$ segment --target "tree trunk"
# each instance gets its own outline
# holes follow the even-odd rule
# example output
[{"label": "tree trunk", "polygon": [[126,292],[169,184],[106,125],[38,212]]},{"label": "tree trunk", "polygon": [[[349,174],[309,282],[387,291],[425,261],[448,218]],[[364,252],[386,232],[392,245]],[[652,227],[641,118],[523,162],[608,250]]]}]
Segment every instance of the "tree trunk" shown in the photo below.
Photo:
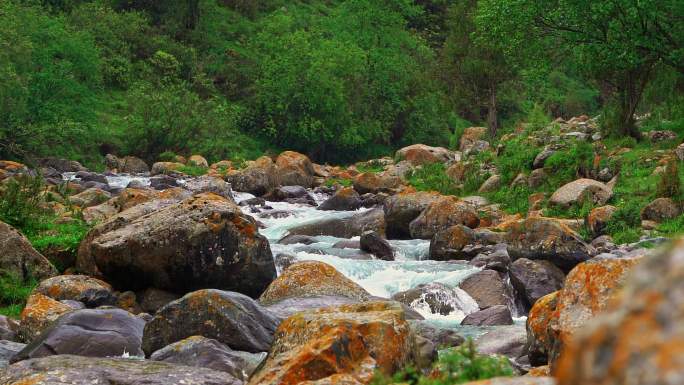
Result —
[{"label": "tree trunk", "polygon": [[622,135],[631,136],[637,139],[641,139],[641,134],[636,125],[635,115],[640,101],[647,84],[650,79],[651,71],[653,64],[645,64],[631,71],[627,72],[624,80],[618,87],[619,106],[618,117],[619,130]]},{"label": "tree trunk", "polygon": [[497,93],[496,86],[492,85],[490,88],[489,97],[489,101],[487,106],[488,110],[487,115],[487,124],[489,131],[490,136],[492,139],[496,136],[498,128],[497,105]]}]

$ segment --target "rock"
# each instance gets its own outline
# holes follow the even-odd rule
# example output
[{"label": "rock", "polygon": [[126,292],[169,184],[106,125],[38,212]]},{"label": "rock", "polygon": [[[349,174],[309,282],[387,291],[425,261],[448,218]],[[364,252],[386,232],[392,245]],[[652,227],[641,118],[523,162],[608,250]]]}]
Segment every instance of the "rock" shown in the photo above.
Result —
[{"label": "rock", "polygon": [[474,208],[466,203],[451,196],[444,196],[428,205],[422,213],[411,222],[409,226],[411,238],[430,239],[438,232],[446,229],[454,225],[460,224],[472,228],[478,227],[479,222],[479,218]]},{"label": "rock", "polygon": [[230,184],[219,178],[206,175],[204,175],[197,178],[187,180],[183,187],[194,194],[203,193],[213,193],[229,200],[234,201]]},{"label": "rock", "polygon": [[351,187],[347,187],[339,190],[330,198],[323,202],[317,209],[320,210],[333,210],[342,211],[355,210],[362,206],[362,201],[360,195]]},{"label": "rock", "polygon": [[475,231],[466,226],[458,224],[437,232],[433,237],[430,244],[429,253],[430,260],[439,260],[443,261],[454,260],[468,260],[472,258],[476,255],[465,250],[466,246],[476,243],[476,236]]},{"label": "rock", "polygon": [[510,267],[510,279],[513,286],[521,295],[528,309],[540,298],[548,294],[556,291],[562,288],[565,277],[564,273],[557,267],[550,262],[545,260],[533,261],[525,258],[521,258],[514,261]]},{"label": "rock", "polygon": [[641,212],[641,220],[651,220],[659,223],[669,219],[673,219],[681,215],[682,211],[679,205],[671,198],[657,198],[647,205]]},{"label": "rock", "polygon": [[152,166],[150,173],[151,176],[160,175],[164,175],[177,174],[179,169],[180,169],[184,166],[182,163],[174,162],[155,162]]},{"label": "rock", "polygon": [[379,173],[367,172],[357,175],[353,180],[353,187],[359,194],[374,193],[393,193],[402,185],[402,181],[400,177],[385,173]]},{"label": "rock", "polygon": [[510,311],[506,305],[495,305],[479,311],[469,314],[462,320],[461,325],[487,326],[504,325],[512,325],[513,323],[512,317]]},{"label": "rock", "polygon": [[325,263],[316,261],[306,261],[293,264],[283,271],[280,276],[273,281],[262,295],[259,300],[263,305],[271,305],[285,299],[292,298],[327,296],[339,296],[361,301],[369,299],[370,295],[366,290],[340,273],[333,267]]},{"label": "rock", "polygon": [[[150,187],[156,190],[164,190],[169,188],[178,187],[178,182],[176,178],[172,176],[164,174],[159,175],[155,175],[149,179],[150,183]],[[128,188],[131,188],[130,183]]]},{"label": "rock", "polygon": [[85,306],[93,308],[100,306],[114,305],[117,301],[116,295],[114,294],[110,285],[98,279],[82,275],[61,275],[44,280],[35,288],[34,293],[39,293],[59,301],[68,300],[82,302]]},{"label": "rock", "polygon": [[149,167],[142,159],[135,157],[131,156],[127,156],[123,158],[119,158],[119,166],[118,168],[120,172],[129,173],[144,173],[149,172]]},{"label": "rock", "polygon": [[484,138],[487,134],[487,127],[470,127],[466,128],[460,138],[459,147],[459,151],[466,151],[471,149],[476,143]]},{"label": "rock", "polygon": [[415,144],[403,148],[397,151],[395,155],[395,159],[402,160],[406,160],[414,166],[436,163],[445,163],[455,158],[452,152],[442,147],[433,147],[422,144]]},{"label": "rock", "polygon": [[429,192],[413,192],[411,193],[400,193],[386,199],[384,203],[383,208],[387,225],[387,235],[388,239],[411,239],[410,228],[410,223],[415,219],[432,203],[441,198],[440,194]]},{"label": "rock", "polygon": [[557,305],[558,296],[559,292],[553,292],[537,300],[533,305],[528,315],[526,323],[527,336],[526,351],[530,362],[532,366],[545,365],[548,361],[549,355],[553,348],[554,340],[553,330],[556,326],[558,314],[555,312]]},{"label": "rock", "polygon": [[0,375],[2,374],[2,370],[8,366],[11,359],[27,345],[21,343],[4,340],[0,339]]},{"label": "rock", "polygon": [[615,206],[607,205],[592,209],[586,219],[586,224],[589,229],[594,236],[597,236],[602,234],[608,222],[617,209]]},{"label": "rock", "polygon": [[102,184],[106,186],[108,182],[105,175],[93,172],[85,171],[80,171],[75,174],[75,177],[79,179],[84,185],[86,181],[87,182],[97,182]]},{"label": "rock", "polygon": [[376,231],[365,231],[360,238],[360,249],[372,254],[379,259],[390,261],[394,261],[394,252],[388,241],[380,236]]},{"label": "rock", "polygon": [[0,340],[13,341],[17,341],[17,333],[19,325],[16,321],[11,318],[7,317],[3,315],[0,315]]},{"label": "rock", "polygon": [[368,193],[361,195],[361,206],[363,207],[370,208],[383,205],[385,201],[389,196],[388,194],[384,193],[372,194],[374,193]]},{"label": "rock", "polygon": [[30,342],[63,314],[70,312],[74,309],[67,305],[39,293],[34,293],[28,298],[27,303],[21,314],[20,326],[18,332],[20,340],[24,342]]},{"label": "rock", "polygon": [[505,356],[512,359],[518,358],[523,355],[525,345],[527,338],[525,327],[521,325],[513,325],[496,328],[475,339],[476,350],[481,354],[493,355],[496,354]]},{"label": "rock", "polygon": [[592,203],[596,205],[603,205],[609,200],[612,195],[612,190],[605,184],[596,180],[583,178],[566,184],[562,186],[554,192],[550,198],[549,203],[555,205],[562,207],[568,207],[574,204],[579,204],[587,199]]},{"label": "rock", "polygon": [[347,375],[352,379],[363,384],[370,382],[375,368],[386,374],[393,373],[411,362],[413,339],[409,325],[405,320],[402,308],[397,303],[379,302],[370,302],[362,304],[342,306],[298,313],[282,322],[277,331],[275,340],[264,365],[254,374],[249,383],[253,385],[296,384],[306,381],[320,381],[328,377],[328,383],[334,383],[330,377],[336,375]]},{"label": "rock", "polygon": [[568,274],[563,288],[558,295],[557,306],[555,311],[558,315],[556,324],[552,326],[553,340],[553,345],[549,358],[550,365],[553,371],[559,355],[575,333],[587,326],[588,322],[606,309],[625,281],[627,276],[640,261],[640,257],[632,258],[595,258],[578,265]]},{"label": "rock", "polygon": [[466,316],[479,310],[478,303],[463,290],[459,288],[453,288],[441,283],[435,282],[426,284],[421,284],[411,289],[393,294],[392,299],[409,306],[414,309],[422,310],[424,315],[426,313],[438,314],[446,316],[455,311],[459,312]]},{"label": "rock", "polygon": [[165,291],[153,288],[147,288],[138,296],[140,299],[140,305],[142,310],[150,314],[155,314],[156,312],[167,304],[178,299],[180,297],[176,294]]},{"label": "rock", "polygon": [[52,168],[61,173],[70,172],[87,171],[87,169],[78,162],[76,161],[69,160],[52,157],[46,157],[38,160],[38,165],[45,168]]},{"label": "rock", "polygon": [[508,305],[511,301],[508,296],[506,286],[498,272],[491,270],[483,270],[466,277],[458,286],[471,296],[477,303],[480,309],[484,309],[498,305]]},{"label": "rock", "polygon": [[605,253],[610,252],[615,249],[616,249],[616,245],[615,245],[613,240],[611,236],[606,235],[602,235],[592,240],[591,245],[596,249],[598,253]]},{"label": "rock", "polygon": [[545,170],[540,168],[541,169],[536,169],[531,171],[528,179],[528,186],[533,189],[535,189],[541,186],[546,182],[547,178],[547,174]]},{"label": "rock", "polygon": [[7,368],[5,372],[0,372],[0,383],[17,385],[21,384],[72,385],[111,384],[122,385],[240,385],[244,383],[226,373],[209,369],[171,364],[161,362],[113,358],[84,357],[69,355],[55,355],[47,357],[22,361]]},{"label": "rock", "polygon": [[203,156],[199,155],[193,155],[188,158],[187,163],[188,165],[205,168],[208,168],[209,166],[208,162]]},{"label": "rock", "polygon": [[522,377],[498,377],[485,380],[463,383],[463,385],[556,385],[555,379],[551,377],[530,377],[524,376]]},{"label": "rock", "polygon": [[560,385],[599,384],[678,384],[684,382],[684,358],[681,354],[684,338],[682,305],[684,301],[684,269],[682,262],[684,244],[680,238],[669,247],[647,257],[626,276],[621,273],[619,280],[625,282],[622,290],[607,295],[606,301],[611,300],[607,307],[599,306],[605,310],[603,315],[593,317],[577,331],[563,352],[555,370]]},{"label": "rock", "polygon": [[314,171],[313,165],[307,156],[293,151],[285,151],[278,156],[275,162],[277,169],[278,180],[280,184],[284,186],[293,185],[308,187],[312,187]]},{"label": "rock", "polygon": [[491,175],[488,179],[484,181],[478,190],[478,193],[482,193],[493,192],[497,190],[501,187],[502,179],[501,181],[501,176],[494,174],[495,175]]},{"label": "rock", "polygon": [[215,194],[206,193],[194,196],[162,208],[146,215],[125,220],[116,217],[93,228],[80,245],[77,263],[79,270],[93,276],[101,276],[115,287],[136,290],[152,287],[180,293],[199,288],[208,287],[236,290],[255,297],[261,294],[266,287],[275,277],[275,267],[268,242],[258,231],[254,219],[242,213],[237,205]]},{"label": "rock", "polygon": [[275,316],[252,299],[239,293],[209,289],[192,292],[179,299],[168,304],[158,311],[151,321],[146,324],[143,339],[143,349],[147,355],[165,346],[191,336],[198,335],[215,339],[227,345],[233,349],[256,353],[268,350],[273,340],[273,334],[280,320]]},{"label": "rock", "polygon": [[665,141],[674,140],[677,138],[677,134],[670,130],[653,130],[646,133],[646,137],[653,143]]},{"label": "rock", "polygon": [[290,203],[306,204],[313,206],[317,205],[315,200],[304,187],[288,185],[289,186],[280,186],[265,196],[266,199],[270,201],[284,201]]},{"label": "rock", "polygon": [[552,146],[546,146],[541,152],[537,154],[534,160],[532,165],[533,169],[540,169],[544,167],[544,164],[546,160],[556,153],[557,149]]},{"label": "rock", "polygon": [[4,274],[8,274],[22,281],[26,281],[32,278],[40,280],[56,275],[58,270],[44,257],[33,248],[27,238],[14,228],[5,223],[0,221],[0,250],[2,250],[2,256],[0,256],[0,269]]},{"label": "rock", "polygon": [[185,339],[169,345],[153,353],[150,358],[151,360],[211,369],[228,373],[233,377],[242,381],[247,381],[249,377],[254,371],[265,356],[265,353],[255,354],[251,353],[234,351],[224,344],[216,340],[200,336],[192,336]]},{"label": "rock", "polygon": [[278,242],[278,244],[288,245],[297,244],[301,244],[308,245],[319,242],[315,238],[311,236],[305,235],[290,234],[282,238]]},{"label": "rock", "polygon": [[319,221],[306,224],[290,229],[288,233],[293,234],[313,236],[319,236],[323,235],[341,238],[350,238],[361,235],[365,231],[375,231],[381,234],[385,234],[385,218],[381,209],[377,208],[353,215],[348,217],[323,219]]},{"label": "rock", "polygon": [[363,301],[343,296],[339,296],[319,295],[321,296],[287,298],[273,304],[264,307],[280,318],[284,319],[302,311],[306,311],[339,306],[344,305],[357,304]]},{"label": "rock", "polygon": [[596,252],[591,246],[585,243],[579,235],[565,224],[554,218],[536,217],[529,217],[525,219],[509,223],[504,229],[508,230],[506,237],[509,255],[514,259],[525,258],[536,260],[543,259],[551,262],[563,270],[567,272],[579,263],[591,258]]},{"label": "rock", "polygon": [[437,348],[441,349],[459,346],[465,342],[465,340],[462,336],[458,335],[456,331],[450,328],[443,328],[432,324],[426,321],[416,320],[411,320],[409,323],[411,328],[415,334],[427,339],[431,341]]},{"label": "rock", "polygon": [[226,179],[234,190],[242,192],[247,192],[259,196],[265,194],[273,188],[278,185],[276,178],[276,166],[270,157],[263,156],[254,161],[247,162],[247,167],[241,170],[230,170],[226,175]]},{"label": "rock", "polygon": [[96,188],[91,188],[84,191],[73,196],[69,197],[69,201],[73,204],[79,207],[84,208],[93,206],[98,205],[105,202],[111,198],[111,194],[109,192]]},{"label": "rock", "polygon": [[[528,181],[528,176],[523,173],[519,173],[513,180],[510,184],[511,187],[519,187],[528,186],[529,182]],[[497,188],[495,190],[499,188],[497,186]]]},{"label": "rock", "polygon": [[493,247],[494,248],[493,252],[486,254],[477,254],[469,263],[470,265],[483,268],[484,269],[494,270],[501,273],[507,273],[511,264],[511,259],[509,255],[505,244],[498,244]]},{"label": "rock", "polygon": [[126,352],[135,356],[143,356],[141,345],[145,321],[123,310],[117,309],[84,309],[73,311],[63,315],[54,323],[44,331],[13,358],[11,362],[60,354],[72,354],[82,356],[98,357],[119,356]]}]

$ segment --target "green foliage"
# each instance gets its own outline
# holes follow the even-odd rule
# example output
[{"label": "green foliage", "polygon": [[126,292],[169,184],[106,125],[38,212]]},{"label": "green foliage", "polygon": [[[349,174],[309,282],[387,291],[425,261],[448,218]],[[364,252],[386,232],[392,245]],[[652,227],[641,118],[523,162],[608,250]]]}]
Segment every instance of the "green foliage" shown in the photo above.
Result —
[{"label": "green foliage", "polygon": [[641,225],[641,212],[642,206],[638,200],[630,200],[617,202],[617,209],[608,222],[605,229],[606,233],[612,236],[614,241],[618,244],[634,242],[638,240],[641,233],[639,229]]},{"label": "green foliage", "polygon": [[594,153],[592,145],[584,141],[573,141],[569,148],[559,151],[550,156],[544,163],[544,167],[548,170],[549,178],[551,185],[559,186],[581,177],[588,176],[593,167]]},{"label": "green foliage", "polygon": [[204,175],[208,172],[208,168],[206,167],[187,164],[189,165],[183,165],[177,168],[176,171],[191,176],[195,176],[195,177]]},{"label": "green foliage", "polygon": [[441,163],[434,163],[430,164],[424,165],[409,172],[406,176],[408,183],[419,191],[436,191],[446,195],[458,195],[459,191],[450,177],[446,173],[446,166]]},{"label": "green foliage", "polygon": [[471,381],[488,379],[493,377],[512,376],[514,372],[507,358],[502,356],[498,357],[478,354],[471,338],[459,347],[451,349],[446,352],[441,353],[439,359],[435,364],[431,374],[427,376],[423,376],[413,369],[407,369],[394,375],[390,378],[377,374],[372,383],[374,385],[386,385],[398,383],[405,383],[413,385],[452,385],[465,383]]},{"label": "green foliage", "polygon": [[325,185],[328,187],[332,187],[336,185],[340,185],[344,187],[349,187],[353,185],[353,181],[351,179],[341,178],[329,178],[331,179],[326,179]]},{"label": "green foliage", "polygon": [[45,185],[41,177],[34,177],[27,175],[20,175],[7,181],[1,188],[0,195],[0,220],[14,227],[21,229],[29,229],[36,228],[47,215],[41,204],[44,202]]},{"label": "green foliage", "polygon": [[[75,255],[81,242],[90,228],[85,222],[79,219],[74,219],[73,221],[65,223],[56,223],[52,220],[47,220],[40,223],[37,227],[32,229],[26,235],[34,248],[38,251],[42,253],[52,249],[70,253]],[[58,266],[57,261],[50,261],[62,272],[67,266]]]},{"label": "green foliage", "polygon": [[23,308],[28,297],[37,284],[37,282],[33,279],[25,282],[19,277],[13,275],[0,272],[0,315],[4,315],[17,318]]},{"label": "green foliage", "polygon": [[681,200],[682,189],[680,175],[678,165],[678,160],[673,157],[671,157],[667,162],[663,173],[659,176],[659,180],[656,189],[656,196],[668,198],[672,198],[678,201]]},{"label": "green foliage", "polygon": [[663,222],[658,225],[657,230],[660,233],[665,236],[673,237],[681,235],[684,231],[684,215],[681,215],[676,218],[669,220]]},{"label": "green foliage", "polygon": [[510,184],[519,173],[528,173],[532,168],[532,164],[539,150],[525,141],[524,135],[520,135],[505,143],[503,152],[499,154],[495,161],[502,180],[502,184],[506,185]]}]

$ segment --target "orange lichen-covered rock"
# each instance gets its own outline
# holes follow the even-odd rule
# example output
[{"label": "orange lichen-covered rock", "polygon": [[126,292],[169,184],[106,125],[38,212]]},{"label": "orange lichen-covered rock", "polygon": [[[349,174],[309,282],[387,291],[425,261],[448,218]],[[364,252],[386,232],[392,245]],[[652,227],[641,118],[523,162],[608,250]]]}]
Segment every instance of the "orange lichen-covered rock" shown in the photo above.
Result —
[{"label": "orange lichen-covered rock", "polygon": [[543,365],[545,366],[534,367],[530,369],[526,375],[526,376],[535,377],[545,377],[550,376],[550,369],[548,365]]},{"label": "orange lichen-covered rock", "polygon": [[331,376],[345,376],[337,379],[350,377],[362,384],[369,383],[375,368],[389,375],[412,361],[413,339],[400,304],[385,302],[368,302],[362,304],[348,305],[298,313],[282,322],[275,333],[275,339],[265,365],[249,380],[252,385],[292,385],[307,381],[324,381],[320,384],[333,384]]},{"label": "orange lichen-covered rock", "polygon": [[353,182],[353,187],[359,194],[384,192],[389,193],[396,191],[402,184],[402,180],[399,177],[385,173],[364,172],[354,177]]},{"label": "orange lichen-covered rock", "polygon": [[103,281],[95,278],[83,275],[60,275],[42,281],[36,288],[34,292],[42,294],[56,300],[73,300],[82,302],[88,307],[95,307],[105,305],[112,305],[117,301],[110,285]]},{"label": "orange lichen-covered rock", "polygon": [[472,228],[476,228],[479,224],[479,219],[478,214],[473,206],[453,196],[444,196],[431,203],[410,223],[409,227],[410,233],[412,238],[430,239],[438,232],[446,229],[454,225],[460,224]]},{"label": "orange lichen-covered rock", "polygon": [[548,361],[548,355],[553,346],[553,342],[552,327],[557,320],[557,314],[556,309],[559,290],[545,296],[536,301],[529,313],[526,324],[527,332],[527,347],[529,360],[532,365],[545,365]]},{"label": "orange lichen-covered rock", "polygon": [[605,206],[597,207],[591,210],[586,219],[586,224],[589,229],[593,235],[597,236],[602,234],[605,227],[608,222],[614,213],[617,209],[615,206],[607,205]]},{"label": "orange lichen-covered rock", "polygon": [[623,289],[616,293],[607,311],[601,317],[595,317],[578,331],[563,351],[555,370],[560,385],[657,384],[684,384],[684,239],[680,238],[670,247],[652,256],[645,257],[624,282]]},{"label": "orange lichen-covered rock", "polygon": [[11,173],[14,173],[28,170],[28,168],[23,164],[18,162],[6,160],[0,160],[0,169]]},{"label": "orange lichen-covered rock", "polygon": [[434,192],[417,192],[412,188],[406,188],[399,193],[388,198],[384,202],[384,212],[387,225],[387,235],[389,239],[407,239],[411,237],[409,227],[411,222],[420,215],[422,211],[426,208],[433,202],[441,198],[441,194]]},{"label": "orange lichen-covered rock", "polygon": [[567,275],[564,287],[558,294],[556,310],[558,320],[552,325],[553,345],[549,358],[549,363],[553,371],[557,359],[564,346],[566,346],[576,332],[586,326],[588,322],[605,310],[623,284],[626,278],[636,264],[640,263],[641,257],[634,257],[630,258],[596,258],[578,265]]},{"label": "orange lichen-covered rock", "polygon": [[322,262],[314,261],[303,261],[290,266],[277,278],[272,282],[260,298],[260,302],[267,305],[275,303],[288,298],[296,298],[318,296],[340,296],[358,300],[366,300],[371,296],[366,290],[340,273],[332,266]]},{"label": "orange lichen-covered rock", "polygon": [[440,147],[433,147],[422,144],[415,144],[402,148],[396,152],[395,158],[401,160],[406,160],[415,166],[434,163],[442,163],[454,159],[454,154],[446,148]]},{"label": "orange lichen-covered rock", "polygon": [[121,211],[125,210],[136,205],[147,202],[157,197],[158,194],[156,190],[147,189],[129,188],[125,188],[115,199],[115,206]]},{"label": "orange lichen-covered rock", "polygon": [[58,301],[39,293],[34,293],[29,298],[25,307],[20,316],[21,320],[19,330],[19,338],[28,343],[31,341],[44,330],[61,315],[73,310],[72,308]]},{"label": "orange lichen-covered rock", "polygon": [[277,156],[275,163],[277,170],[277,178],[280,185],[296,185],[306,187],[311,187],[312,185],[314,172],[313,164],[307,156],[294,151],[285,151]]}]

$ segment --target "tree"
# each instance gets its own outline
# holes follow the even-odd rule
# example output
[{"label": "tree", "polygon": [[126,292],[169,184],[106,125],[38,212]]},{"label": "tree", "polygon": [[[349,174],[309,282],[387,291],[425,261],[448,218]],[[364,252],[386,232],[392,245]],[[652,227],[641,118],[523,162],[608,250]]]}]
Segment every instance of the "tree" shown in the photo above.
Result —
[{"label": "tree", "polygon": [[[461,104],[461,109],[470,110],[465,115],[472,120],[486,120],[492,138],[496,135],[499,124],[498,113],[498,94],[502,84],[515,78],[516,74],[514,67],[509,64],[502,50],[488,42],[475,37],[476,31],[475,17],[477,8],[477,0],[468,0],[455,3],[449,8],[447,25],[449,30],[441,55],[441,75],[445,84],[449,86],[452,95],[456,96],[456,102]],[[482,116],[484,110],[486,116]]]},{"label": "tree", "polygon": [[644,90],[651,78],[655,67],[660,63],[664,63],[676,69],[681,73],[684,69],[684,3],[678,0],[513,0],[504,2],[496,0],[481,0],[477,22],[489,43],[496,44],[512,56],[533,59],[560,50],[578,60],[585,73],[599,83],[600,87],[609,98],[614,113],[607,125],[614,133],[639,137],[639,132],[635,126],[635,115]]}]

